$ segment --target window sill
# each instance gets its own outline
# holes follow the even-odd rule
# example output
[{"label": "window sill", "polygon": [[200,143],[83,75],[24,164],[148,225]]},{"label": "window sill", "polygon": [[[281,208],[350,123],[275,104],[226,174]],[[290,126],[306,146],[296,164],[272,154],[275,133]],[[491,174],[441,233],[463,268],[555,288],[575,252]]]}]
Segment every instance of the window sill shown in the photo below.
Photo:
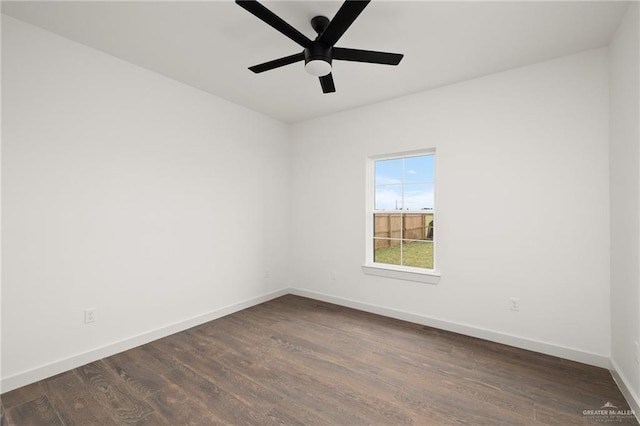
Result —
[{"label": "window sill", "polygon": [[427,271],[417,268],[399,267],[395,268],[392,266],[368,265],[363,265],[362,267],[363,273],[370,275],[411,281],[437,285],[439,282],[441,275],[434,271],[429,270]]}]

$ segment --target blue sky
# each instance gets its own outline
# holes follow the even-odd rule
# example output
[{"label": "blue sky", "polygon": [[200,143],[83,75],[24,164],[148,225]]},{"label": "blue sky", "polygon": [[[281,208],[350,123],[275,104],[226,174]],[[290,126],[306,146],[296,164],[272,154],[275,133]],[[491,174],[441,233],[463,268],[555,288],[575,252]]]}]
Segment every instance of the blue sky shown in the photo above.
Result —
[{"label": "blue sky", "polygon": [[375,210],[389,210],[404,209],[415,210],[432,209],[434,205],[434,155],[424,155],[422,156],[410,157],[386,160],[379,160],[375,162]]}]

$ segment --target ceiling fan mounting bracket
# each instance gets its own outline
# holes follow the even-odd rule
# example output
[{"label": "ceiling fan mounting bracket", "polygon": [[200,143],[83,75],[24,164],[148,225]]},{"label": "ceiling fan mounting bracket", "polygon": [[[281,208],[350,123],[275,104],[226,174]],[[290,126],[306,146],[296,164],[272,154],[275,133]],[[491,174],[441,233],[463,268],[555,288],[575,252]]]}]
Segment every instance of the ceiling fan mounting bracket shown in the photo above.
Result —
[{"label": "ceiling fan mounting bracket", "polygon": [[322,34],[327,27],[329,25],[330,21],[327,17],[323,16],[316,16],[310,20],[311,24],[311,25],[314,30],[318,35]]}]

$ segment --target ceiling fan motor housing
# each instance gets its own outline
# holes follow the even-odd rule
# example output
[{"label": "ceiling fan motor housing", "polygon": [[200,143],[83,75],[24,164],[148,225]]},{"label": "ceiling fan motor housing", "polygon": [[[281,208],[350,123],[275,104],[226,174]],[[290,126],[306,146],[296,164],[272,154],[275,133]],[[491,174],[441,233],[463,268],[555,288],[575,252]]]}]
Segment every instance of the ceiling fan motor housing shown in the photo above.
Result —
[{"label": "ceiling fan motor housing", "polygon": [[313,60],[323,60],[331,64],[332,57],[331,56],[332,47],[318,41],[314,41],[311,45],[304,50],[305,54],[305,64]]},{"label": "ceiling fan motor housing", "polygon": [[[305,68],[312,74],[320,76],[326,75],[331,72],[332,54],[332,47],[319,41],[313,41],[310,46],[304,49],[305,61]],[[318,71],[314,72],[313,68],[317,68]]]}]

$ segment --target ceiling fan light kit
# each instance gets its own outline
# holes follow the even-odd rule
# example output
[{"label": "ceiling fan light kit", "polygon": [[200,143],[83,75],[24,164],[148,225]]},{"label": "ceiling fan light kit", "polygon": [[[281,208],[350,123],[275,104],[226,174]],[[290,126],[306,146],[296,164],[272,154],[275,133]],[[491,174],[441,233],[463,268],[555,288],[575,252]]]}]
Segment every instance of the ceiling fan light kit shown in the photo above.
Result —
[{"label": "ceiling fan light kit", "polygon": [[325,76],[331,73],[332,69],[331,64],[323,59],[314,59],[306,61],[305,70],[311,75],[319,77],[321,76]]},{"label": "ceiling fan light kit", "polygon": [[326,16],[317,16],[311,19],[311,26],[318,35],[315,40],[311,40],[255,0],[236,0],[236,3],[301,46],[304,50],[299,53],[277,59],[248,68],[255,73],[260,73],[304,60],[305,64],[305,69],[309,74],[319,77],[323,93],[336,92],[332,74],[332,60],[340,60],[392,65],[398,65],[402,58],[402,54],[334,47],[337,42],[368,4],[371,0],[346,0],[331,21]]}]

